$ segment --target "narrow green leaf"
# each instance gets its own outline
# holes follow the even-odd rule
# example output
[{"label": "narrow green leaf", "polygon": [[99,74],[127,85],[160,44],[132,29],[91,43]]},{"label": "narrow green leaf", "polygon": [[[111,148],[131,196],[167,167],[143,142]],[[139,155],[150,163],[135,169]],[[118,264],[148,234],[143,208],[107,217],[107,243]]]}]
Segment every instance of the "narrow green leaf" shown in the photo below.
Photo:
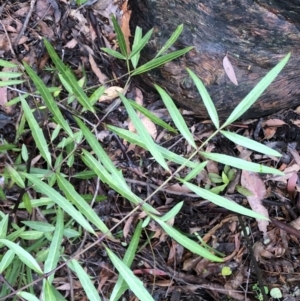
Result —
[{"label": "narrow green leaf", "polygon": [[43,299],[41,300],[46,301],[52,301],[57,300],[55,295],[53,291],[53,288],[50,282],[46,279],[44,282],[42,294],[43,294]]},{"label": "narrow green leaf", "polygon": [[208,113],[213,123],[218,130],[219,128],[219,120],[217,112],[214,104],[210,97],[210,96],[202,82],[196,75],[194,72],[187,68],[187,70],[190,76],[194,82],[201,97]]},{"label": "narrow green leaf", "polygon": [[151,153],[154,158],[164,169],[169,170],[168,166],[165,161],[157,146],[150,135],[138,116],[124,95],[120,94],[119,95],[119,96],[123,102],[127,112],[134,125],[135,128],[140,137],[140,138],[145,144],[147,150]]},{"label": "narrow green leaf", "polygon": [[0,81],[0,87],[4,87],[14,85],[20,84],[26,81],[22,80],[8,80],[6,81]]},{"label": "narrow green leaf", "polygon": [[23,291],[19,292],[18,291],[17,296],[18,296],[28,301],[40,301],[40,299],[39,299],[34,295],[30,293]]},{"label": "narrow green leaf", "polygon": [[14,63],[12,63],[2,59],[0,59],[0,66],[5,67],[14,68],[18,67],[18,65]]},{"label": "narrow green leaf", "polygon": [[117,41],[118,41],[121,53],[126,57],[128,56],[126,44],[124,35],[119,25],[117,20],[113,14],[111,20],[112,20],[115,32],[117,37]]},{"label": "narrow green leaf", "polygon": [[31,111],[31,110],[25,99],[23,99],[20,94],[22,106],[26,119],[31,131],[31,133],[33,137],[37,147],[39,150],[42,156],[50,166],[52,166],[51,157],[51,155],[49,151],[47,143],[42,130],[40,127]]},{"label": "narrow green leaf", "polygon": [[205,167],[207,165],[208,161],[204,161],[204,162],[197,164],[197,166],[193,169],[192,170],[184,179],[184,181],[189,181],[196,177]]},{"label": "narrow green leaf", "polygon": [[99,217],[96,213],[81,196],[77,192],[71,184],[64,178],[60,175],[58,174],[56,175],[57,179],[57,182],[59,187],[64,193],[68,199],[69,200],[74,204],[83,215],[101,231],[111,237],[112,237],[112,235],[107,227]]},{"label": "narrow green leaf", "polygon": [[243,115],[252,105],[272,82],[277,76],[283,68],[287,63],[290,57],[291,53],[287,53],[289,54],[285,56],[285,58],[281,60],[278,64],[267,73],[260,81],[249,93],[242,101],[234,110],[230,115],[226,121],[222,126],[222,128],[232,123]]},{"label": "narrow green leaf", "polygon": [[217,262],[223,262],[223,260],[210,252],[206,249],[201,246],[197,243],[186,236],[182,234],[171,226],[164,222],[159,218],[154,216],[151,217],[163,228],[163,229],[166,233],[181,245],[193,253],[201,256],[209,260]]},{"label": "narrow green leaf", "polygon": [[147,301],[154,301],[154,300],[142,283],[125,264],[108,248],[106,246],[105,249],[107,253],[115,268],[117,269],[119,273],[127,283],[130,287],[130,288],[138,299],[140,300]]},{"label": "narrow green leaf", "polygon": [[141,40],[132,46],[132,51],[129,56],[129,59],[131,59],[143,49],[149,40],[152,34],[153,30],[152,28],[151,30],[149,30]]},{"label": "narrow green leaf", "polygon": [[227,165],[241,169],[259,173],[268,173],[276,175],[284,175],[284,173],[274,168],[255,163],[225,155],[224,154],[212,153],[200,152],[205,158]]},{"label": "narrow green leaf", "polygon": [[53,118],[67,133],[71,138],[73,134],[73,133],[69,126],[69,125],[63,116],[56,102],[52,96],[49,90],[44,83],[27,63],[23,62],[26,71],[36,86],[38,90],[42,97],[42,98],[50,112],[52,113],[53,117]]},{"label": "narrow green leaf", "polygon": [[132,76],[144,73],[149,71],[162,65],[179,57],[183,55],[195,47],[188,47],[183,49],[182,49],[165,55],[154,59],[139,67],[132,73]]},{"label": "narrow green leaf", "polygon": [[59,206],[66,212],[78,223],[86,230],[91,233],[95,234],[95,232],[88,222],[87,221],[80,212],[76,210],[72,204],[57,191],[36,177],[30,174],[22,173],[28,180],[34,184],[33,188],[39,192],[41,192],[50,198]]},{"label": "narrow green leaf", "polygon": [[7,151],[5,150],[10,150],[17,147],[17,146],[13,144],[9,144],[7,143],[3,145],[0,145],[0,152]]},{"label": "narrow green leaf", "polygon": [[[120,172],[114,176],[110,175],[101,164],[101,163],[94,158],[90,153],[83,149],[83,154],[82,159],[85,164],[92,170],[95,172],[102,182],[106,183],[113,189],[125,198],[136,205],[139,205],[143,203],[143,200],[133,193],[125,181]],[[158,214],[158,213],[153,207],[146,203],[141,206],[146,211]]]},{"label": "narrow green leaf", "polygon": [[43,273],[40,267],[34,258],[34,257],[21,247],[17,244],[6,239],[0,239],[0,243],[4,244],[7,247],[11,250],[15,252],[15,253],[22,262],[30,268],[39,274],[43,274]]},{"label": "narrow green leaf", "polygon": [[238,134],[222,130],[221,132],[225,137],[233,142],[246,148],[251,149],[258,152],[266,155],[271,156],[281,157],[282,155],[278,152],[258,142],[243,136],[239,135]]},{"label": "narrow green leaf", "polygon": [[181,33],[182,33],[183,29],[183,24],[180,24],[172,34],[171,36],[162,47],[157,54],[156,57],[158,57],[168,50],[177,40]]},{"label": "narrow green leaf", "polygon": [[2,238],[6,238],[8,225],[8,221],[9,217],[7,213],[2,219],[0,223],[0,239]]},{"label": "narrow green leaf", "polygon": [[[135,30],[134,41],[133,39],[132,49],[134,49],[138,45],[142,38],[142,29],[138,26],[136,26]],[[133,56],[131,52],[130,58],[131,56],[131,62],[135,70],[136,66],[137,67],[140,57],[140,53],[138,52],[134,55]]]},{"label": "narrow green leaf", "polygon": [[32,213],[32,209],[31,200],[29,195],[27,191],[26,191],[23,196],[22,199],[24,205],[26,210],[27,210],[30,215]]},{"label": "narrow green leaf", "polygon": [[24,188],[25,188],[25,185],[23,180],[18,172],[11,166],[7,163],[5,163],[6,170],[7,170],[11,178],[19,187]]},{"label": "narrow green leaf", "polygon": [[73,259],[69,262],[68,263],[68,267],[74,272],[75,272],[89,300],[97,301],[101,301],[101,299],[97,290],[93,284],[90,278],[90,277],[77,261],[74,259]]},{"label": "narrow green leaf", "polygon": [[44,232],[52,232],[56,229],[55,228],[52,224],[44,222],[36,221],[21,221],[21,223],[25,224],[25,225],[34,230],[36,230]]},{"label": "narrow green leaf", "polygon": [[0,265],[0,273],[2,274],[12,262],[15,256],[15,252],[11,250],[7,250],[1,260]]},{"label": "narrow green leaf", "polygon": [[140,112],[156,124],[164,128],[169,131],[174,132],[172,133],[178,134],[178,131],[172,127],[168,124],[164,122],[161,118],[159,118],[154,114],[147,109],[143,107],[134,101],[130,100],[128,100],[129,102],[132,106],[134,108]]},{"label": "narrow green leaf", "polygon": [[171,98],[162,88],[157,85],[155,85],[156,90],[158,91],[168,111],[171,116],[174,123],[179,131],[187,141],[187,142],[195,148],[197,148],[195,143],[193,137],[192,133],[189,130],[185,122],[185,121],[180,112]]},{"label": "narrow green leaf", "polygon": [[266,217],[242,206],[230,200],[216,194],[208,190],[199,187],[191,183],[182,181],[187,188],[188,188],[201,197],[208,200],[213,203],[221,207],[237,213],[251,217],[258,219],[268,220]]},{"label": "narrow green leaf", "polygon": [[18,77],[22,75],[22,73],[18,72],[0,72],[0,78],[14,78]]},{"label": "narrow green leaf", "polygon": [[[126,251],[123,259],[123,263],[128,267],[130,267],[135,257],[142,230],[142,219],[138,224],[135,230],[129,245]],[[129,287],[124,279],[121,275],[119,275],[117,283],[115,285],[110,297],[110,301],[117,301],[121,297],[128,287]]]},{"label": "narrow green leaf", "polygon": [[[121,137],[127,141],[134,144],[138,145],[143,148],[146,149],[144,142],[142,142],[140,138],[137,134],[124,129],[119,128],[111,125],[107,125],[107,128]],[[158,148],[162,155],[168,160],[172,162],[176,163],[180,165],[184,164],[186,166],[192,168],[196,168],[198,164],[194,163],[183,157],[172,152],[165,148],[161,146],[157,145]]]},{"label": "narrow green leaf", "polygon": [[43,238],[44,233],[40,231],[32,230],[30,231],[25,231],[19,235],[19,237],[25,240],[36,240],[41,238],[42,236]]},{"label": "narrow green leaf", "polygon": [[98,158],[104,166],[114,177],[118,178],[118,171],[117,169],[107,154],[98,141],[95,136],[79,118],[75,117],[74,117],[82,132],[88,143]]},{"label": "narrow green leaf", "polygon": [[160,218],[161,221],[166,222],[172,219],[178,214],[181,209],[183,205],[183,201],[177,204],[163,216],[161,217]]},{"label": "narrow green leaf", "polygon": [[[48,255],[44,265],[44,273],[47,273],[51,271],[56,268],[59,261],[60,251],[62,241],[63,237],[64,225],[64,219],[62,210],[58,207],[57,211],[56,220],[55,230],[51,242]],[[51,274],[48,278],[49,283],[51,284],[54,278],[54,274]]]},{"label": "narrow green leaf", "polygon": [[125,59],[127,58],[120,53],[112,49],[106,48],[101,48],[101,50],[116,58],[123,60],[127,60]]},{"label": "narrow green leaf", "polygon": [[51,44],[45,39],[44,38],[44,43],[51,58],[59,72],[61,73],[64,78],[72,88],[73,90],[74,96],[75,94],[78,99],[78,100],[83,107],[88,110],[94,113],[95,112],[94,108],[90,105],[89,99],[77,82],[76,78],[70,69],[68,69],[60,59]]}]

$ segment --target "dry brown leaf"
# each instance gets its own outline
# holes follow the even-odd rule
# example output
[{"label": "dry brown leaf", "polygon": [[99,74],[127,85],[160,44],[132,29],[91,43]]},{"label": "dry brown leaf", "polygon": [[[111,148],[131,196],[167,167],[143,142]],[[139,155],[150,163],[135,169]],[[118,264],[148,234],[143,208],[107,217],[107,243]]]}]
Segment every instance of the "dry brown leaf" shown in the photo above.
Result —
[{"label": "dry brown leaf", "polygon": [[273,127],[279,127],[286,124],[283,120],[277,119],[269,119],[262,122],[262,124],[263,128],[264,126]]},{"label": "dry brown leaf", "polygon": [[225,71],[225,72],[230,80],[233,84],[238,85],[238,83],[236,77],[235,72],[231,63],[228,58],[227,53],[223,60],[223,67]]},{"label": "dry brown leaf", "polygon": [[77,46],[78,42],[75,38],[72,38],[71,40],[66,43],[64,47],[71,49],[75,48]]},{"label": "dry brown leaf", "polygon": [[108,88],[107,88],[104,93],[99,99],[99,102],[106,102],[111,103],[114,99],[118,97],[118,92],[121,93],[125,90],[124,89],[120,87],[116,86],[112,86]]},{"label": "dry brown leaf", "polygon": [[[157,132],[156,125],[148,118],[141,113],[139,112],[137,112],[137,114],[142,122],[147,131],[155,141],[157,134]],[[138,105],[143,106],[143,97],[142,93],[140,89],[136,88],[136,95],[135,100]],[[132,122],[133,121],[130,121],[128,127],[129,131],[134,132],[136,132],[136,130]]]},{"label": "dry brown leaf", "polygon": [[291,195],[296,191],[296,187],[298,179],[298,177],[297,173],[294,172],[288,180],[287,183],[287,190]]},{"label": "dry brown leaf", "polygon": [[108,80],[107,76],[101,72],[101,71],[97,65],[92,55],[90,53],[89,57],[89,61],[92,69],[95,74],[98,78],[100,83],[103,84]]},{"label": "dry brown leaf", "polygon": [[127,0],[123,2],[122,7],[123,14],[121,20],[121,29],[124,35],[126,45],[127,53],[128,55],[130,52],[130,43],[129,39],[131,36],[130,28],[129,24],[131,15],[131,11],[129,9],[128,11],[127,3],[128,5],[128,0]]},{"label": "dry brown leaf", "polygon": [[264,135],[264,139],[271,139],[275,134],[277,130],[277,127],[266,127],[268,128],[263,128]]},{"label": "dry brown leaf", "polygon": [[272,176],[267,180],[272,180],[274,181],[287,183],[287,181],[296,171],[296,173],[300,170],[300,166],[298,164],[294,164],[288,167],[284,170],[285,175],[281,176]]},{"label": "dry brown leaf", "polygon": [[[247,171],[243,170],[242,173],[241,178],[241,182],[242,186],[249,190],[252,194],[252,196],[248,196],[247,198],[250,206],[254,212],[258,213],[268,218],[269,218],[268,210],[262,205],[262,201],[266,194],[266,190],[264,182],[261,179],[257,173]],[[259,230],[263,232],[265,239],[267,236],[267,227],[270,221],[258,219],[257,220]]]}]

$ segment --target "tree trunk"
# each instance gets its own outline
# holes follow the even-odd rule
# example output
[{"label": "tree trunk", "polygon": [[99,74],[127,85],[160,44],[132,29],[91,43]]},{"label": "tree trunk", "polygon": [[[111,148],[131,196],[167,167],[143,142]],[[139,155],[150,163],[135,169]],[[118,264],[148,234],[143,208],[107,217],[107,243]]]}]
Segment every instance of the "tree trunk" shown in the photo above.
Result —
[{"label": "tree trunk", "polygon": [[[288,52],[292,53],[291,59],[281,73],[259,99],[243,117],[258,117],[270,114],[285,108],[291,108],[300,104],[300,9],[299,0],[287,1],[275,0],[271,1],[263,0],[252,1],[248,0],[231,1],[193,0],[128,0],[132,11],[131,20],[132,30],[137,25],[143,28],[145,32],[154,26],[154,33],[149,44],[143,53],[143,59],[147,61],[152,58],[180,23],[184,23],[184,30],[172,50],[176,50],[188,46],[196,47],[183,57],[167,64],[159,69],[144,75],[146,83],[154,82],[166,89],[178,104],[192,110],[197,114],[203,117],[207,117],[207,112],[195,87],[185,69],[187,67],[194,71],[204,83],[217,108],[220,117],[225,119],[238,104],[251,90],[267,72],[279,62]],[[227,55],[234,69],[239,86],[234,85],[227,76],[223,67],[223,58]]]}]

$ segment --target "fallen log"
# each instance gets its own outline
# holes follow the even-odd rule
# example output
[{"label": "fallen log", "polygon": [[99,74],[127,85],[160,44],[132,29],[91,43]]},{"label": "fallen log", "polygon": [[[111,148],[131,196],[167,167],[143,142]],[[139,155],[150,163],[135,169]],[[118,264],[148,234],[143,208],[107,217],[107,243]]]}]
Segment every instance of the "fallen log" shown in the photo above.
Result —
[{"label": "fallen log", "polygon": [[[271,6],[267,0],[214,1],[208,0],[129,0],[131,12],[131,29],[138,25],[146,31],[154,27],[154,33],[149,44],[143,53],[143,60],[149,61],[169,37],[179,24],[184,23],[184,30],[172,50],[177,50],[187,46],[195,46],[195,48],[183,57],[167,64],[159,69],[144,75],[145,82],[149,84],[154,82],[166,89],[171,96],[180,105],[193,111],[202,117],[207,117],[207,113],[199,95],[185,68],[193,70],[204,83],[215,104],[221,118],[226,118],[239,103],[269,70],[277,64],[288,52],[292,53],[291,59],[281,73],[259,99],[243,117],[258,117],[268,115],[286,108],[292,108],[300,104],[300,5],[298,0],[288,1],[273,0]],[[223,67],[223,58],[227,55],[234,69],[238,83],[238,87],[230,81]]]}]

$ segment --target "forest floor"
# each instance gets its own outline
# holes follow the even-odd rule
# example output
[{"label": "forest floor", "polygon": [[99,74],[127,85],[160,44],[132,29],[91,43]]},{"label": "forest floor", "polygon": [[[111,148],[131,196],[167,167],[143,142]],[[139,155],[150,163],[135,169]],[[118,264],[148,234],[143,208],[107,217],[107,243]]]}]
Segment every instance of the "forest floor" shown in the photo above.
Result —
[{"label": "forest floor", "polygon": [[[152,206],[166,212],[180,201],[184,201],[183,208],[175,218],[174,227],[189,236],[197,234],[209,245],[225,255],[226,260],[223,264],[210,262],[189,252],[168,236],[154,223],[150,225],[150,230],[142,235],[138,251],[131,269],[143,282],[155,300],[263,300],[259,282],[270,289],[278,287],[283,297],[272,300],[300,300],[300,200],[298,175],[300,167],[300,116],[297,109],[280,112],[264,118],[236,122],[231,130],[249,137],[281,152],[281,159],[267,157],[240,147],[218,136],[208,145],[206,151],[211,150],[275,167],[286,173],[284,177],[255,176],[255,182],[250,182],[248,173],[237,170],[234,178],[221,194],[245,206],[249,206],[246,198],[237,192],[236,187],[243,184],[249,190],[263,192],[262,204],[267,209],[270,219],[265,233],[270,241],[266,243],[255,219],[243,218],[243,226],[240,217],[203,199],[179,185],[170,183],[152,198]],[[128,36],[130,15],[125,4],[121,6],[110,1],[99,1],[92,5],[81,6],[66,0],[33,0],[29,1],[2,1],[0,8],[0,58],[12,62],[27,62],[49,88],[57,84],[57,74],[41,39],[46,37],[66,64],[70,66],[78,78],[85,77],[87,87],[96,87],[103,84],[122,87],[122,64],[103,53],[101,47],[116,48],[115,36],[109,16],[113,13],[123,19],[122,31]],[[105,124],[109,124],[125,128],[128,124],[128,116],[122,104],[106,116],[105,111],[111,105],[107,102],[96,103],[98,118],[103,121],[98,130],[98,139],[113,162],[123,173],[132,190],[143,199],[157,188],[168,177],[158,167],[149,154],[138,147],[128,144],[106,130]],[[22,137],[17,136],[21,110],[18,104],[8,107],[4,105],[18,95],[16,89],[29,92],[31,88],[24,84],[12,89],[5,87],[0,88],[0,133],[5,141],[19,145],[25,143],[30,148],[32,138],[29,133]],[[94,278],[94,284],[103,300],[108,300],[116,279],[116,272],[103,248],[99,244],[82,255],[80,259],[84,267]],[[94,209],[110,229],[132,210],[132,205],[103,183],[97,193],[101,201],[95,203]],[[171,119],[159,98],[152,90],[145,87],[141,79],[137,79],[128,90],[127,97],[136,100],[142,98],[144,106],[168,123]],[[55,273],[55,286],[67,300],[85,300],[85,294],[77,277],[70,275],[65,267]],[[138,215],[133,215],[114,230],[114,234],[121,239],[108,242],[109,247],[122,259],[132,235],[131,227],[138,222]],[[188,156],[191,147],[178,135],[169,135],[164,131],[149,126],[150,135],[156,130],[156,142],[181,155]],[[211,120],[200,120],[191,112],[180,110],[197,141],[201,141],[213,132]],[[225,166],[211,161],[197,177],[197,182],[214,188],[224,183],[217,183],[212,180],[212,175],[217,175],[221,180]],[[65,240],[65,252],[71,254],[80,247],[84,249],[94,239],[86,234],[78,239]],[[5,187],[6,199],[0,200],[0,208],[3,213],[9,213],[19,190],[13,187]],[[98,179],[75,181],[79,193],[87,191],[93,195]],[[35,219],[25,209],[17,209],[18,222]],[[132,292],[128,290],[124,295],[125,300],[136,300]],[[73,175],[82,171],[79,163],[72,171]],[[93,123],[93,115],[85,112],[85,118]],[[43,126],[51,122],[48,116],[44,116]],[[66,113],[65,117],[72,125],[72,117]],[[2,167],[8,158],[2,155]],[[249,236],[242,235],[246,228]],[[15,158],[14,154],[10,152],[10,158]],[[225,266],[230,272],[226,274]]]}]

